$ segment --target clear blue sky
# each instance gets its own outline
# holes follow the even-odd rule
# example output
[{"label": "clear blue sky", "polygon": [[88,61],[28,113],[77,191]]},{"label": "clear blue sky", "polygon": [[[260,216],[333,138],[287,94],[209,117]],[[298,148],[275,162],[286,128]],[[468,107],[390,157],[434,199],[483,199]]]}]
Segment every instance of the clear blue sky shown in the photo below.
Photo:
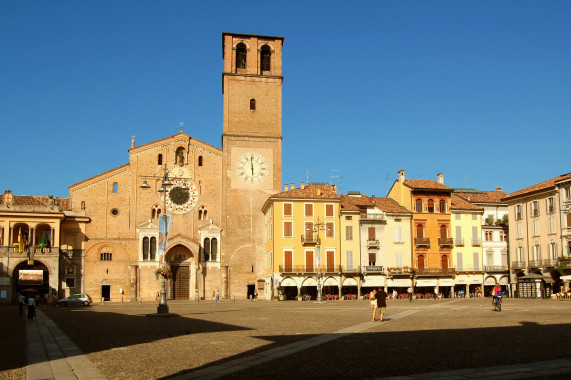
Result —
[{"label": "clear blue sky", "polygon": [[248,33],[283,36],[283,183],[309,181],[338,183],[343,193],[352,190],[383,197],[401,168],[408,178],[436,179],[437,172],[443,172],[446,186],[492,190],[501,185],[508,193],[570,171],[569,146],[571,132],[571,1],[316,1],[290,2],[164,1],[4,1],[0,2],[0,121],[3,163],[0,178],[0,193],[9,188],[16,194],[68,196],[68,186],[126,163],[132,134],[138,146],[179,132],[179,121],[184,121],[184,131],[192,137],[221,148],[222,112],[221,73],[223,69],[221,32]]}]

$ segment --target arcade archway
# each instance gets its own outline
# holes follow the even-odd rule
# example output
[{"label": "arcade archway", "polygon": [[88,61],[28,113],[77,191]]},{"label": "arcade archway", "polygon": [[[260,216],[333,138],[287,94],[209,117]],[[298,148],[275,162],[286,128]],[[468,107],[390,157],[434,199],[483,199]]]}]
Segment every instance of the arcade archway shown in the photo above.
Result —
[{"label": "arcade archway", "polygon": [[12,276],[12,281],[13,297],[18,293],[27,294],[34,293],[39,295],[41,300],[45,300],[50,295],[49,276],[49,270],[41,261],[35,261],[33,265],[28,265],[27,259],[18,264],[14,269]]}]

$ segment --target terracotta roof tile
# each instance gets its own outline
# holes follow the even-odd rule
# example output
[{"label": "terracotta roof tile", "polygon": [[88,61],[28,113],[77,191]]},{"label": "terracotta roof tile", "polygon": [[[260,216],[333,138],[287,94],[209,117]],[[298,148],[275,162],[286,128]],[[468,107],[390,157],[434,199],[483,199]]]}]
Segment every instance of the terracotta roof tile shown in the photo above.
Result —
[{"label": "terracotta roof tile", "polygon": [[564,180],[571,179],[571,173],[568,173],[542,182],[511,193],[506,196],[503,200],[505,200],[518,197],[519,196],[525,195],[555,187],[555,183],[559,181]]},{"label": "terracotta roof tile", "polygon": [[456,194],[452,194],[451,199],[451,209],[474,210],[483,210],[483,209],[469,202]]},{"label": "terracotta roof tile", "polygon": [[301,187],[275,194],[270,197],[273,198],[285,198],[314,199],[334,199],[339,200],[339,196],[337,195],[336,191],[333,186],[325,185],[320,185],[306,184],[303,189]]},{"label": "terracotta roof tile", "polygon": [[405,179],[404,182],[405,185],[413,189],[429,189],[444,190],[448,190],[453,191],[453,189],[438,182],[433,180],[427,180],[409,179]]},{"label": "terracotta roof tile", "polygon": [[472,203],[502,203],[501,199],[508,195],[502,191],[484,191],[477,193],[466,193],[460,192],[455,194]]},{"label": "terracotta roof tile", "polygon": [[[27,206],[47,206],[49,205],[47,196],[41,196],[19,195],[14,195],[14,205]],[[71,210],[69,198],[58,197],[54,197],[58,204],[60,209],[65,210]]]},{"label": "terracotta roof tile", "polygon": [[410,212],[400,205],[395,201],[389,198],[370,197],[366,195],[349,195],[341,194],[341,209],[344,211],[359,211],[360,207],[377,207],[382,210],[386,212],[395,213],[406,213],[410,214]]}]

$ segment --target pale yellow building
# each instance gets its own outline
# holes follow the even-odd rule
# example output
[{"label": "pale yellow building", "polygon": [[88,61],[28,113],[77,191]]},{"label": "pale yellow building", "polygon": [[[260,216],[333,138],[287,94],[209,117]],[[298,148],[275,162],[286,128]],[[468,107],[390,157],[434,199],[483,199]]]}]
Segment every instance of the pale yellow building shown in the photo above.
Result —
[{"label": "pale yellow building", "polygon": [[296,299],[300,296],[305,295],[315,299],[317,295],[318,284],[322,287],[323,296],[339,296],[343,282],[343,256],[340,247],[340,199],[336,192],[336,187],[325,184],[302,184],[298,187],[286,185],[283,192],[270,196],[261,210],[265,213],[266,237],[265,251],[266,255],[266,298],[279,297],[286,299]]},{"label": "pale yellow building", "polygon": [[[484,279],[483,276],[483,263],[482,250],[481,227],[483,209],[469,202],[453,192],[451,199],[451,231],[447,231],[448,237],[452,239],[453,243],[452,255],[456,276],[455,274],[453,292],[455,296],[459,296],[463,289],[466,297],[471,294],[474,295],[479,290],[483,290]],[[494,277],[494,286],[496,281]]]}]

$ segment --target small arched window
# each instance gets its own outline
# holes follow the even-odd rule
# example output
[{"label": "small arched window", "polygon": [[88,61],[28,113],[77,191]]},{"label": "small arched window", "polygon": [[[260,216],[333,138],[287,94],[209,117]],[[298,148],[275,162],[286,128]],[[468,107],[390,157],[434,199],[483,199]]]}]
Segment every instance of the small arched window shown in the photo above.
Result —
[{"label": "small arched window", "polygon": [[156,242],[156,237],[151,237],[150,242],[150,260],[154,261],[156,258],[156,251],[157,247]]},{"label": "small arched window", "polygon": [[118,191],[118,184],[119,183],[115,182],[113,184],[113,193],[117,193]]},{"label": "small arched window", "polygon": [[422,224],[418,224],[416,228],[416,232],[417,238],[423,238],[424,236],[424,226]]},{"label": "small arched window", "polygon": [[177,164],[182,165],[184,164],[184,148],[182,147],[178,147],[175,154],[175,163],[179,163]]},{"label": "small arched window", "polygon": [[434,211],[434,201],[431,199],[429,199],[428,202],[428,211],[429,213],[433,213]]},{"label": "small arched window", "polygon": [[151,216],[152,219],[158,219],[161,213],[161,210],[159,206],[158,205],[154,205],[152,209]]},{"label": "small arched window", "polygon": [[441,198],[439,205],[440,209],[440,213],[445,213],[446,211],[446,202],[442,199]]},{"label": "small arched window", "polygon": [[205,206],[201,206],[198,211],[198,214],[199,220],[207,220],[207,208]]},{"label": "small arched window", "polygon": [[250,110],[255,110],[256,108],[256,100],[254,99],[250,99]]},{"label": "small arched window", "polygon": [[148,237],[144,237],[143,240],[143,260],[148,260],[149,258],[149,239]]},{"label": "small arched window", "polygon": [[82,201],[81,204],[81,210],[85,210],[86,206],[85,201]]},{"label": "small arched window", "polygon": [[163,163],[163,156],[162,154],[158,154],[157,164],[160,165],[164,164]]},{"label": "small arched window", "polygon": [[239,43],[236,48],[236,68],[239,69],[246,69],[246,62],[247,54],[246,45],[243,43]]},{"label": "small arched window", "polygon": [[210,239],[205,237],[203,246],[204,250],[204,261],[209,261],[210,259]]},{"label": "small arched window", "polygon": [[271,67],[271,50],[269,46],[268,45],[264,45],[261,49],[260,56],[260,64],[262,72],[266,71],[270,71]]},{"label": "small arched window", "polygon": [[198,166],[203,166],[203,156],[199,156],[198,159]]},{"label": "small arched window", "polygon": [[214,237],[211,241],[211,259],[212,261],[216,261],[217,259],[217,248],[218,250],[217,243],[217,239],[215,238]]}]

